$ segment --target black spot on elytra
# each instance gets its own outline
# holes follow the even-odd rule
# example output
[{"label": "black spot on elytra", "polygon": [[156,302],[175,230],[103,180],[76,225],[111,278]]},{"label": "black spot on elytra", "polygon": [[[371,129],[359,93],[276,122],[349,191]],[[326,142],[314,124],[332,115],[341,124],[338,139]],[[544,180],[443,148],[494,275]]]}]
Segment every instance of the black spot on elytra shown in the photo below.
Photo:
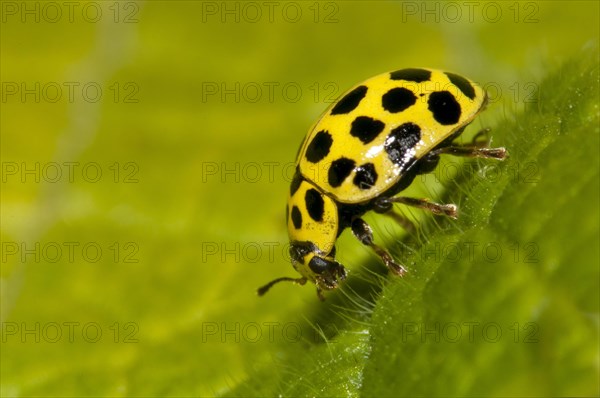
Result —
[{"label": "black spot on elytra", "polygon": [[298,168],[297,168],[293,178],[291,182],[290,189],[290,196],[293,196],[300,186],[303,179],[301,174]]},{"label": "black spot on elytra", "polygon": [[293,206],[291,213],[291,217],[293,224],[296,229],[300,229],[302,225],[302,216],[300,211],[298,207],[297,206]]},{"label": "black spot on elytra", "polygon": [[410,81],[414,82],[419,83],[430,80],[431,72],[427,70],[414,68],[408,68],[406,69],[398,70],[390,73],[391,80],[401,80]]},{"label": "black spot on elytra", "polygon": [[386,139],[384,147],[391,161],[399,165],[404,165],[407,159],[407,155],[421,139],[421,130],[419,126],[413,123],[407,122],[392,130]]},{"label": "black spot on elytra", "polygon": [[384,129],[385,125],[384,123],[378,120],[369,117],[363,116],[359,116],[352,122],[351,127],[350,134],[355,137],[361,140],[365,144],[367,144],[374,140],[377,136]]},{"label": "black spot on elytra", "polygon": [[461,109],[459,104],[451,93],[447,91],[438,91],[430,94],[428,101],[428,108],[432,113],[435,120],[442,125],[449,125],[457,123],[460,118],[461,113]]},{"label": "black spot on elytra", "polygon": [[339,101],[336,104],[331,111],[331,115],[346,114],[350,112],[356,108],[365,96],[368,90],[366,86],[359,86],[347,94]]},{"label": "black spot on elytra", "polygon": [[402,87],[398,87],[390,90],[382,96],[382,105],[385,110],[391,113],[397,113],[403,111],[409,107],[415,104],[416,98],[412,91]]},{"label": "black spot on elytra", "polygon": [[378,176],[373,163],[366,163],[356,168],[356,173],[352,183],[362,190],[367,190],[374,186],[377,180]]},{"label": "black spot on elytra", "polygon": [[463,77],[459,75],[448,72],[446,74],[452,83],[459,88],[462,93],[470,99],[473,100],[475,96],[475,91],[473,87],[469,81]]},{"label": "black spot on elytra", "polygon": [[320,222],[323,220],[324,210],[324,201],[320,193],[316,190],[311,188],[312,189],[307,190],[305,196],[305,204],[309,214],[311,218],[315,221]]},{"label": "black spot on elytra", "polygon": [[343,157],[334,161],[331,165],[328,172],[328,180],[329,184],[333,187],[339,187],[343,182],[350,174],[354,168],[355,164],[353,160]]},{"label": "black spot on elytra", "polygon": [[307,160],[313,163],[317,163],[327,156],[331,148],[333,141],[332,136],[326,131],[322,130],[317,133],[307,147],[305,156]]}]

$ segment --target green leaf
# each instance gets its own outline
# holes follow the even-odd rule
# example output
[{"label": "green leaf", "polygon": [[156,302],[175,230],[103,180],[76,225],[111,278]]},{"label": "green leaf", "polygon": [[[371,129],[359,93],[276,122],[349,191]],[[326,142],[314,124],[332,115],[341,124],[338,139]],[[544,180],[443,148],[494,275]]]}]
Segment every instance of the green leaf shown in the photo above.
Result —
[{"label": "green leaf", "polygon": [[[587,40],[598,40],[599,2],[497,2],[466,5],[387,1],[260,4],[261,21],[250,21],[258,3],[181,1],[155,2],[99,2],[90,10],[78,6],[70,14],[61,1],[62,17],[54,24],[55,3],[4,2],[0,41],[3,100],[0,109],[2,175],[0,231],[3,259],[0,272],[0,396],[329,396],[455,394],[460,390],[476,395],[538,393],[544,384],[548,395],[567,391],[597,394],[597,362],[598,289],[597,154],[597,49],[558,69]],[[363,78],[394,69],[422,66],[453,70],[482,82],[496,98],[465,132],[466,141],[481,127],[492,127],[493,144],[508,146],[513,157],[505,163],[444,158],[434,174],[408,188],[405,194],[458,203],[462,214],[457,223],[398,206],[402,212],[419,219],[419,234],[408,235],[390,219],[374,214],[366,216],[380,242],[411,270],[404,279],[388,277],[382,263],[347,231],[339,238],[339,259],[351,269],[349,282],[319,303],[312,287],[279,286],[266,297],[256,297],[255,288],[277,276],[294,276],[286,252],[287,237],[283,213],[295,154],[307,128],[336,97]],[[498,323],[504,332],[499,342],[459,340],[421,343],[413,324],[427,321],[431,329],[471,320]],[[470,242],[497,242],[503,250],[502,260],[454,258],[453,248]],[[537,338],[537,342],[508,345],[518,321],[518,340]],[[62,166],[62,179],[53,180],[56,162]],[[94,170],[100,165],[103,178],[93,183]],[[102,99],[92,100],[97,83],[102,89]],[[454,370],[464,363],[459,375],[444,386]],[[100,5],[102,21],[89,20]],[[537,99],[523,112],[520,103]],[[63,97],[52,101],[58,84]],[[518,265],[507,261],[518,251]]]},{"label": "green leaf", "polygon": [[[539,96],[522,112],[496,126],[492,131],[494,145],[505,145],[511,153],[507,161],[492,165],[489,160],[461,163],[459,177],[447,183],[446,201],[460,204],[461,216],[454,222],[437,218],[422,226],[422,234],[396,246],[396,256],[400,251],[410,271],[402,280],[391,276],[370,312],[369,303],[356,298],[368,291],[369,269],[346,285],[344,294],[330,296],[335,310],[326,321],[331,323],[352,317],[353,310],[361,314],[362,322],[348,322],[334,341],[310,346],[306,352],[289,350],[274,364],[270,363],[230,394],[235,395],[472,396],[598,395],[598,300],[599,284],[598,221],[599,185],[598,52],[588,50],[550,75],[539,86]],[[363,289],[358,295],[351,289]],[[287,371],[272,372],[281,367]]]}]

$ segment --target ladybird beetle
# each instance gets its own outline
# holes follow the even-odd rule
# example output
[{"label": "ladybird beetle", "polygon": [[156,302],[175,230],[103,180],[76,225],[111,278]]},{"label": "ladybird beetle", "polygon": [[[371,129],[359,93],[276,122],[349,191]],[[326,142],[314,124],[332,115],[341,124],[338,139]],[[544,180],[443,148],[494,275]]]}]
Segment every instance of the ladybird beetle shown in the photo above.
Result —
[{"label": "ladybird beetle", "polygon": [[362,244],[371,247],[393,273],[402,276],[406,271],[385,249],[375,244],[371,228],[361,217],[368,211],[391,215],[405,227],[412,225],[409,221],[393,211],[393,204],[398,203],[428,210],[435,214],[457,217],[457,207],[453,204],[440,204],[424,199],[395,196],[411,184],[417,175],[430,172],[436,167],[441,154],[471,157],[505,159],[508,154],[505,148],[487,148],[488,140],[480,140],[490,129],[484,130],[477,134],[471,143],[459,144],[453,142],[485,107],[488,98],[484,89],[471,80],[454,73],[422,68],[410,68],[382,74],[371,78],[351,89],[338,101],[330,106],[311,129],[301,145],[296,160],[296,171],[291,183],[286,214],[292,265],[302,278],[278,278],[260,288],[257,293],[263,296],[276,282],[289,281],[303,285],[309,280],[316,285],[318,297],[323,300],[323,291],[335,289],[347,277],[346,269],[335,258],[335,243],[340,234],[348,227]]}]

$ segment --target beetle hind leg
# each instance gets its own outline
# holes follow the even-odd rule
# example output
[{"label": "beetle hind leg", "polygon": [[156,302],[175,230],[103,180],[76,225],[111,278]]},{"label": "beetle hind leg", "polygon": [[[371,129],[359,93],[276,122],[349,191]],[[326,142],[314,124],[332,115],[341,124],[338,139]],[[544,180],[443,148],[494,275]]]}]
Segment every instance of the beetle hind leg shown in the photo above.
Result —
[{"label": "beetle hind leg", "polygon": [[383,248],[375,244],[371,228],[362,218],[355,218],[352,222],[351,227],[352,231],[358,240],[363,244],[372,248],[379,256],[387,267],[395,274],[401,276],[406,272],[406,269],[395,261],[391,255]]}]

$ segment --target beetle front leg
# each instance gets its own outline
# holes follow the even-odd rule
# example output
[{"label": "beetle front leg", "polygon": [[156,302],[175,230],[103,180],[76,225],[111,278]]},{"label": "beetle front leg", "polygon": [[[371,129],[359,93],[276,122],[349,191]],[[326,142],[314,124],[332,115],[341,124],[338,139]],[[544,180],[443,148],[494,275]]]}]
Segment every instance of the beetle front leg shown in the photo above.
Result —
[{"label": "beetle front leg", "polygon": [[384,249],[373,242],[373,234],[370,226],[361,218],[355,218],[351,224],[352,231],[359,241],[363,244],[372,248],[380,257],[386,266],[395,274],[401,276],[406,272],[406,269],[401,265],[395,262],[392,256]]}]

